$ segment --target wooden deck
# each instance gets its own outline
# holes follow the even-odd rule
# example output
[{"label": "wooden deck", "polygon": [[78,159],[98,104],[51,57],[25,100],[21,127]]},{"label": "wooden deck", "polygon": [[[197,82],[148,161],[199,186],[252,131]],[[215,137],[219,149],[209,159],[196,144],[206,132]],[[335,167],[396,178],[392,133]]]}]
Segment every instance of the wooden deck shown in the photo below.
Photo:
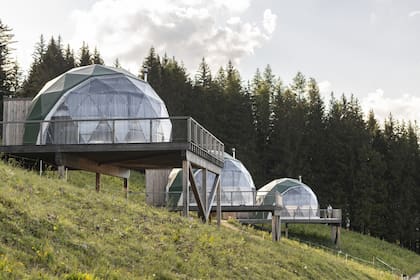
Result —
[{"label": "wooden deck", "polygon": [[[0,146],[0,152],[13,156],[17,156],[42,160],[54,165],[61,165],[61,160],[69,155],[73,158],[82,158],[96,163],[100,165],[111,165],[131,169],[164,168],[182,167],[182,160],[193,157],[192,162],[199,161],[199,165],[209,165],[209,170],[214,171],[223,167],[223,143],[206,130],[190,117],[175,117],[166,119],[175,123],[172,130],[172,138],[161,142],[154,140],[152,136],[152,126],[147,134],[150,135],[150,141],[142,141],[138,143],[128,142],[124,143],[118,142],[88,143],[80,143],[66,142],[70,137],[64,135],[59,139],[54,139],[53,143],[31,144],[20,144],[23,141],[15,141],[19,144],[5,145]],[[127,121],[136,122],[159,121],[163,119],[127,119],[105,120],[71,120],[73,126],[84,122],[101,121],[114,122],[113,129],[115,129],[115,123]],[[3,123],[4,128],[18,127],[24,129],[26,123],[37,124],[41,127],[48,125],[52,125],[53,121],[24,122],[17,121]],[[67,122],[59,121],[60,126],[65,126]],[[114,135],[114,131],[109,132]]]},{"label": "wooden deck", "polygon": [[[172,117],[170,118],[109,119],[60,120],[48,121],[14,121],[2,122],[3,130],[15,131],[28,129],[28,133],[36,133],[31,135],[32,142],[13,138],[8,142],[3,142],[0,151],[8,156],[20,157],[43,161],[55,166],[64,174],[64,167],[96,172],[96,190],[100,191],[100,173],[124,178],[124,190],[128,191],[128,178],[131,170],[183,168],[183,192],[185,199],[182,210],[185,217],[189,215],[189,185],[198,204],[198,213],[205,223],[209,217],[214,200],[220,207],[220,176],[224,163],[224,144],[191,117]],[[201,169],[205,172],[209,171],[217,175],[211,190],[210,202],[207,206],[207,199],[202,199],[193,175],[193,168]],[[97,130],[90,131],[87,138],[79,129],[85,127],[99,127],[99,123],[106,123],[106,129],[100,131],[101,137],[97,137],[92,140],[92,135]],[[132,138],[117,137],[120,131],[138,133]],[[220,224],[221,214],[220,209],[215,208],[218,214],[218,224]],[[24,137],[25,131],[21,131],[15,134]],[[160,132],[158,128],[163,122],[165,125]],[[127,128],[131,126],[136,128],[132,131]],[[35,142],[35,138],[37,143],[29,144],[22,144]]]}]

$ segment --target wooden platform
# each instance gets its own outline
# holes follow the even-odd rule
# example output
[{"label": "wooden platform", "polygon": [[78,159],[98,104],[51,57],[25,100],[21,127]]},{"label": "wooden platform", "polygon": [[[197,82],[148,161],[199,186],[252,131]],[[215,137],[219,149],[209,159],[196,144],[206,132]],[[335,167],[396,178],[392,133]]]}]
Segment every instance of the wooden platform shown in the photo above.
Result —
[{"label": "wooden platform", "polygon": [[[64,172],[64,167],[79,169],[96,172],[96,190],[100,191],[100,173],[124,178],[124,190],[128,191],[128,178],[131,170],[183,168],[183,189],[184,201],[182,209],[184,216],[189,216],[189,200],[190,186],[199,207],[197,211],[204,222],[208,221],[214,200],[220,207],[220,176],[224,163],[224,144],[191,117],[172,117],[168,118],[111,119],[110,119],[57,120],[23,121],[11,121],[2,123],[4,129],[24,130],[30,128],[39,128],[37,140],[32,144],[22,144],[27,142],[17,139],[9,144],[4,142],[0,148],[0,152],[10,156],[20,157],[41,160],[57,167],[60,174]],[[104,137],[82,142],[80,131],[76,129],[92,122],[96,124],[104,122],[112,124],[104,132]],[[215,174],[216,178],[212,186],[210,196],[207,200],[207,192],[205,187],[203,194],[199,193],[193,174],[193,168],[201,169],[205,172],[209,171]],[[127,122],[139,126],[143,124],[150,124],[142,128],[143,137],[117,139],[118,129],[126,129]],[[163,122],[168,126],[167,137],[160,137],[154,125]],[[215,207],[220,225],[221,213],[220,208]],[[15,135],[25,135],[22,131]],[[55,128],[50,134],[49,128]]]}]

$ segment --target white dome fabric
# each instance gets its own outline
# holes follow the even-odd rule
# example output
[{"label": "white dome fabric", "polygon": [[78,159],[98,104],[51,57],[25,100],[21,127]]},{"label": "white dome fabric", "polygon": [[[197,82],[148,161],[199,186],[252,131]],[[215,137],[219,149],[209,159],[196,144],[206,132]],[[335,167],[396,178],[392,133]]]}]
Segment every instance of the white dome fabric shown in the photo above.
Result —
[{"label": "white dome fabric", "polygon": [[[224,156],[224,166],[221,175],[221,205],[255,205],[255,195],[256,189],[252,177],[244,165],[240,161],[225,153]],[[214,181],[215,177],[214,173],[207,172],[207,189],[210,190]],[[198,170],[194,176],[199,189],[201,190],[202,174],[201,170]]]},{"label": "white dome fabric", "polygon": [[282,199],[283,208],[282,213],[283,216],[303,217],[319,217],[319,204],[316,196],[312,189],[305,184],[297,180],[289,178],[283,178],[272,181],[258,190],[256,199],[258,205],[272,205],[276,200],[276,192],[280,195]]},{"label": "white dome fabric", "polygon": [[[165,142],[170,141],[172,127],[166,107],[164,103],[149,84],[124,71],[120,71],[120,73],[92,76],[68,90],[62,95],[48,114],[44,120],[59,120],[64,122],[45,123],[42,129],[42,138],[37,141],[45,143],[87,144],[102,143],[132,143]],[[49,91],[47,84],[42,91]],[[147,118],[142,120],[123,120],[126,119],[140,119]],[[161,119],[149,120],[149,118],[165,118]]]}]

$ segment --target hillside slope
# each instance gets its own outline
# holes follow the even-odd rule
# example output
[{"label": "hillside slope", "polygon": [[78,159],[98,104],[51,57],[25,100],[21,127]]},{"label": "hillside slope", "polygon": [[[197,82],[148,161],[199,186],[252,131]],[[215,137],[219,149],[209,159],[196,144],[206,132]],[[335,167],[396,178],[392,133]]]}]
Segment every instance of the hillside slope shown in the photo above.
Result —
[{"label": "hillside slope", "polygon": [[126,201],[116,184],[121,184],[117,179],[104,178],[104,192],[97,193],[93,190],[94,181],[83,181],[84,176],[70,176],[68,183],[0,163],[0,279],[170,279],[174,278],[187,279],[329,279],[393,279],[390,274],[353,262],[291,240],[283,240],[279,243],[272,243],[269,234],[246,228],[235,231],[222,227],[219,231],[215,225],[203,225],[196,219],[185,219],[176,214],[148,206],[136,199]]}]

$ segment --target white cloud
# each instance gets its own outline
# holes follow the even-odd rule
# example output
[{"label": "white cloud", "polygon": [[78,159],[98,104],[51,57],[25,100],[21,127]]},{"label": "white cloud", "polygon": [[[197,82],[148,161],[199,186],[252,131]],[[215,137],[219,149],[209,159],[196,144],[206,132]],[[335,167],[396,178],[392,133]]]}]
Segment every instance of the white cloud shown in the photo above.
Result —
[{"label": "white cloud", "polygon": [[109,65],[118,57],[122,65],[133,72],[138,71],[141,63],[151,46],[155,47],[158,52],[162,54],[166,52],[183,61],[189,71],[195,72],[202,57],[204,56],[213,69],[225,64],[230,59],[237,65],[243,57],[254,53],[255,49],[263,46],[270,38],[275,29],[276,21],[276,15],[269,10],[264,11],[264,18],[262,26],[243,20],[243,15],[250,5],[250,0],[221,1],[187,0],[156,0],[150,1],[126,0],[99,0],[87,11],[77,11],[72,14],[72,19],[75,25],[75,34],[72,40],[72,45],[80,45],[83,40],[88,42],[92,46],[96,45]]},{"label": "white cloud", "polygon": [[332,85],[330,81],[326,80],[318,83],[318,87],[320,92],[321,97],[328,108],[331,97],[332,89]]},{"label": "white cloud", "polygon": [[270,9],[266,9],[264,12],[263,21],[263,25],[265,30],[270,34],[272,34],[274,31],[276,27],[277,15],[273,14]]},{"label": "white cloud", "polygon": [[410,17],[414,17],[415,16],[420,15],[420,10],[415,10],[417,11],[411,11],[408,16]]},{"label": "white cloud", "polygon": [[376,13],[372,12],[369,17],[369,20],[371,24],[376,24],[378,20],[378,17]]},{"label": "white cloud", "polygon": [[319,81],[318,85],[320,92],[324,94],[331,94],[332,88],[331,82],[327,80],[324,81],[320,82]]},{"label": "white cloud", "polygon": [[403,94],[402,96],[393,98],[386,96],[383,90],[379,88],[373,92],[369,93],[366,97],[362,98],[361,103],[363,109],[366,114],[369,110],[373,110],[377,119],[383,121],[392,113],[394,119],[400,120],[411,121],[420,120],[420,97],[415,96],[410,94]]}]

